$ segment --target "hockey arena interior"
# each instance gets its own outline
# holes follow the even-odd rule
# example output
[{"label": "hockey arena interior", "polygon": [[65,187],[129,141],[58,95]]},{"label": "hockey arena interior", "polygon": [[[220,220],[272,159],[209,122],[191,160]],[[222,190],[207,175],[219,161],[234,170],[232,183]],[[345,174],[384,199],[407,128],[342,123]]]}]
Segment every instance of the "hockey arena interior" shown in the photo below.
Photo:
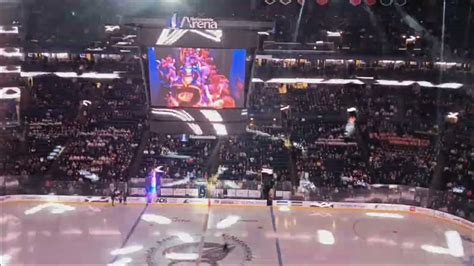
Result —
[{"label": "hockey arena interior", "polygon": [[72,0],[0,0],[0,265],[214,265],[474,265],[474,0]]}]

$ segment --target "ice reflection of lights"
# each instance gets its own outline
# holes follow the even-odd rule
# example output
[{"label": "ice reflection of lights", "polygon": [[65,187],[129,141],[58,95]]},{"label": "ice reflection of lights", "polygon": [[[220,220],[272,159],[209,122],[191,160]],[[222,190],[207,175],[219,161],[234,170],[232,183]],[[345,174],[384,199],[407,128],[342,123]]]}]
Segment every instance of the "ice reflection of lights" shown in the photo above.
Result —
[{"label": "ice reflection of lights", "polygon": [[58,214],[63,213],[69,211],[71,211],[75,209],[75,207],[70,206],[62,204],[56,203],[47,203],[45,204],[41,204],[29,209],[24,212],[25,215],[29,215],[34,214],[44,209],[50,208],[51,210],[49,211],[53,214]]},{"label": "ice reflection of lights", "polygon": [[101,209],[96,207],[94,207],[90,205],[88,205],[88,209],[93,212],[101,212]]},{"label": "ice reflection of lights", "polygon": [[0,255],[0,265],[4,266],[8,264],[7,263],[11,260],[11,256],[9,255]]},{"label": "ice reflection of lights", "polygon": [[231,226],[236,223],[240,218],[239,216],[231,215],[230,215],[218,223],[217,223],[216,227],[219,229],[227,228]]},{"label": "ice reflection of lights", "polygon": [[421,248],[426,251],[431,253],[442,254],[449,254],[449,249],[438,246],[429,245],[423,244],[425,245],[421,245]]},{"label": "ice reflection of lights", "polygon": [[90,235],[104,235],[108,236],[113,235],[121,235],[120,231],[116,230],[112,230],[96,229],[90,229],[89,232]]},{"label": "ice reflection of lights", "polygon": [[390,239],[375,237],[370,237],[365,240],[369,243],[374,244],[380,244],[388,246],[397,246],[397,244],[394,240]]},{"label": "ice reflection of lights", "polygon": [[403,242],[402,245],[402,247],[406,249],[410,249],[414,248],[415,244],[412,242]]},{"label": "ice reflection of lights", "polygon": [[20,232],[8,232],[5,237],[0,236],[0,242],[7,242],[12,241],[18,238],[21,234]]},{"label": "ice reflection of lights", "polygon": [[151,222],[161,224],[171,224],[172,220],[166,217],[158,215],[152,214],[145,214],[142,216],[142,220],[149,222]]},{"label": "ice reflection of lights", "polygon": [[323,212],[314,212],[310,214],[309,215],[309,216],[313,216],[326,217],[332,217],[332,214]]},{"label": "ice reflection of lights", "polygon": [[307,234],[303,234],[285,233],[279,233],[269,232],[264,235],[268,238],[278,238],[284,240],[301,240],[308,241],[312,239],[312,236]]},{"label": "ice reflection of lights", "polygon": [[290,207],[286,206],[280,206],[279,209],[279,211],[284,212],[289,212],[290,211]]},{"label": "ice reflection of lights", "polygon": [[394,213],[381,213],[373,212],[369,212],[365,215],[372,217],[388,218],[399,219],[403,219],[404,217],[403,215]]},{"label": "ice reflection of lights", "polygon": [[8,214],[2,214],[2,216],[0,216],[0,225],[3,224],[7,223],[14,224],[18,224],[20,221],[18,217]]},{"label": "ice reflection of lights", "polygon": [[123,257],[125,258],[122,258],[110,264],[107,265],[110,266],[123,266],[127,265],[127,264],[132,262],[132,258],[128,257]]},{"label": "ice reflection of lights", "polygon": [[60,233],[63,235],[81,235],[82,233],[82,231],[78,229],[67,229],[69,230],[65,230]]},{"label": "ice reflection of lights", "polygon": [[54,209],[50,211],[52,214],[61,214],[67,211],[64,210],[62,209]]},{"label": "ice reflection of lights", "polygon": [[447,241],[448,249],[450,250],[450,254],[455,257],[463,257],[464,255],[464,251],[462,241],[460,234],[456,231],[448,231],[444,233]]},{"label": "ice reflection of lights", "polygon": [[447,248],[442,247],[438,246],[429,245],[425,244],[421,245],[421,249],[431,253],[441,254],[445,254],[450,255],[454,257],[463,257],[464,255],[464,250],[462,241],[461,237],[457,231],[446,231],[445,236],[447,244]]},{"label": "ice reflection of lights", "polygon": [[37,206],[36,206],[25,211],[24,214],[27,215],[35,214],[36,213],[49,206],[45,206],[48,204],[42,204]]},{"label": "ice reflection of lights", "polygon": [[172,252],[170,253],[166,253],[165,256],[168,259],[172,260],[183,261],[195,260],[200,256],[196,253],[176,253]]},{"label": "ice reflection of lights", "polygon": [[179,232],[181,233],[177,233],[176,235],[179,239],[185,243],[190,243],[194,242],[194,240],[192,236],[187,233]]},{"label": "ice reflection of lights", "polygon": [[141,245],[134,245],[130,246],[114,250],[111,253],[111,255],[117,256],[118,255],[124,255],[133,253],[143,249],[143,246]]},{"label": "ice reflection of lights", "polygon": [[318,240],[321,244],[326,245],[334,245],[335,241],[334,235],[330,231],[326,230],[318,230],[317,232],[318,236]]}]

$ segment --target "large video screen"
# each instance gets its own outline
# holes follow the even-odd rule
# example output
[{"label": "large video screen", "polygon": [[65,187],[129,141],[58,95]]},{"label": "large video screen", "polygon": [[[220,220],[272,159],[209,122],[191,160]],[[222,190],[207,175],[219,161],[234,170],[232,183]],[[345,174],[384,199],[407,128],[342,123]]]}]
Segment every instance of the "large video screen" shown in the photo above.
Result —
[{"label": "large video screen", "polygon": [[223,108],[238,108],[244,106],[244,97],[246,62],[246,49],[218,49],[196,48],[157,47],[148,49],[149,74],[151,106],[172,107],[189,107],[222,109]]}]

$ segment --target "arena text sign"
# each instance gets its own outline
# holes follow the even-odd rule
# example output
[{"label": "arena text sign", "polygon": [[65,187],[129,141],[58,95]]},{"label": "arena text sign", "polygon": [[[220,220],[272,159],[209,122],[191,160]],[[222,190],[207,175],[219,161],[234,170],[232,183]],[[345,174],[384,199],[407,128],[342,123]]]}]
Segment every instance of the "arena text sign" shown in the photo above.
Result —
[{"label": "arena text sign", "polygon": [[213,30],[218,29],[218,25],[216,21],[214,19],[210,18],[205,18],[191,17],[187,16],[181,17],[177,16],[177,14],[174,14],[171,18],[169,23],[171,28],[178,29],[176,28],[183,29],[194,29]]}]

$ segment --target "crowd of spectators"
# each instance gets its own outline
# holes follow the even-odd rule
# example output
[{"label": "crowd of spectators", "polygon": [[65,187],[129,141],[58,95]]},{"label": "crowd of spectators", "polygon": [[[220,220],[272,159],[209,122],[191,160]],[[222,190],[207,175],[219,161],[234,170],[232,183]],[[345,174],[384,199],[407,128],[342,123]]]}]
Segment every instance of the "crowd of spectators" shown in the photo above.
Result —
[{"label": "crowd of spectators", "polygon": [[[16,133],[7,138],[7,142],[4,147],[12,146],[15,149],[7,152],[7,164],[12,166],[4,168],[3,174],[22,175],[45,175],[52,163],[54,158],[58,155],[62,147],[71,136],[75,127],[73,120],[71,120],[77,112],[77,105],[73,104],[73,100],[77,95],[78,92],[72,89],[72,82],[70,81],[48,77],[37,79],[31,88],[31,92],[24,91],[25,98],[25,102],[31,101],[21,112],[24,117],[24,126],[17,129]],[[70,90],[64,89],[71,88]]]},{"label": "crowd of spectators", "polygon": [[252,114],[256,115],[263,114],[274,114],[279,112],[283,101],[280,95],[278,87],[272,86],[268,86],[263,83],[254,83],[254,87],[251,94],[249,96],[249,110]]},{"label": "crowd of spectators", "polygon": [[163,172],[164,178],[179,179],[187,178],[191,179],[200,178],[206,178],[211,174],[211,166],[209,162],[210,157],[216,144],[216,140],[210,139],[182,139],[180,135],[175,135],[154,133],[150,133],[143,151],[143,157],[139,174],[143,178],[153,170],[158,169]]},{"label": "crowd of spectators", "polygon": [[435,61],[421,60],[414,61],[404,60],[373,60],[369,59],[361,60],[336,60],[332,59],[316,60],[298,58],[288,59],[256,59],[255,77],[264,80],[268,80],[272,78],[292,78],[296,77],[301,78],[339,79],[343,78],[350,79],[361,77],[371,77],[375,79],[396,80],[416,80],[429,81],[435,83],[448,82],[471,83],[474,81],[470,72],[472,68],[472,64],[463,62],[446,64]]},{"label": "crowd of spectators", "polygon": [[26,57],[26,70],[33,71],[56,72],[78,72],[76,73],[95,72],[104,73],[129,72],[134,73],[139,70],[139,60],[132,55],[115,55],[111,56],[105,55],[94,55],[90,54],[86,56],[86,54],[65,54],[61,53],[57,54],[51,53],[44,53],[40,54],[31,54]]},{"label": "crowd of spectators", "polygon": [[294,120],[291,130],[291,137],[292,141],[296,142],[295,147],[297,147],[296,158],[296,164],[297,174],[300,179],[308,180],[318,187],[327,186],[325,187],[348,186],[358,187],[361,186],[365,187],[371,182],[366,168],[366,164],[357,143],[352,140],[348,141],[344,139],[344,127],[343,123],[326,121],[321,119],[302,118],[304,119]]},{"label": "crowd of spectators", "polygon": [[111,126],[93,130],[91,131],[81,132],[75,136],[74,141],[68,144],[59,162],[59,169],[65,179],[75,181],[81,178],[88,178],[95,181],[100,180],[126,180],[128,172],[128,168],[131,163],[134,156],[134,151],[138,146],[138,140],[135,135],[136,128],[117,128]]},{"label": "crowd of spectators", "polygon": [[143,157],[141,165],[140,176],[144,177],[152,170],[160,169],[163,173],[165,178],[184,179],[206,178],[217,175],[220,180],[231,180],[235,181],[246,180],[256,180],[263,167],[272,168],[279,179],[288,180],[288,171],[289,155],[283,144],[282,140],[277,140],[251,134],[223,137],[218,140],[212,139],[189,139],[179,135],[172,135],[153,133],[149,137],[143,152]]},{"label": "crowd of spectators", "polygon": [[[438,129],[437,120],[442,119],[450,112],[461,111],[472,103],[472,99],[463,91],[413,87],[367,86],[361,86],[354,90],[352,85],[341,86],[329,85],[302,88],[287,86],[288,93],[283,96],[288,99],[292,117],[290,135],[297,148],[296,158],[297,174],[300,179],[307,180],[320,187],[365,186],[370,183],[395,184],[423,187],[432,187],[437,171],[439,162],[437,139],[445,133]],[[472,171],[471,159],[472,147],[469,143],[470,131],[466,123],[457,126],[459,132],[453,133],[458,139],[451,140],[451,148],[446,149],[447,159],[445,166],[445,176],[449,176],[448,189],[458,188],[465,195],[473,195],[467,187],[472,187],[470,175]],[[348,138],[346,135],[347,111],[351,106],[357,108],[356,134]],[[438,97],[444,99],[439,102]]]},{"label": "crowd of spectators", "polygon": [[373,180],[377,183],[392,184],[401,184],[424,187],[429,187],[437,164],[437,151],[435,145],[435,137],[425,132],[418,133],[412,123],[406,122],[400,122],[394,119],[389,119],[377,117],[371,117],[363,129],[367,141],[370,154],[368,165],[372,172]]},{"label": "crowd of spectators", "polygon": [[472,122],[474,118],[474,110],[472,104],[464,110],[461,120],[453,124],[448,122],[442,140],[442,157],[444,161],[444,166],[442,170],[442,182],[446,187],[446,189],[462,194],[466,194],[469,198],[473,198],[474,188],[474,138],[473,134],[474,126]]},{"label": "crowd of spectators", "polygon": [[64,79],[53,76],[34,77],[29,87],[23,91],[23,104],[21,112],[24,126],[17,128],[18,132],[6,134],[2,141],[2,175],[39,176],[56,180],[79,181],[83,182],[87,179],[94,181],[100,180],[106,182],[117,180],[125,180],[128,174],[128,170],[138,146],[144,126],[144,102],[145,96],[138,83],[128,79],[108,81],[96,81]]},{"label": "crowd of spectators", "polygon": [[287,148],[285,148],[284,143],[281,139],[273,139],[263,136],[258,136],[251,134],[244,134],[246,135],[231,136],[222,140],[219,147],[218,153],[220,166],[222,170],[222,177],[226,179],[231,179],[235,180],[244,179],[251,180],[256,178],[262,170],[262,168],[271,168],[278,180],[288,180],[289,153]]},{"label": "crowd of spectators", "polygon": [[[251,124],[252,132],[209,139],[194,139],[187,136],[148,132],[143,81],[130,78],[111,80],[73,80],[48,76],[34,78],[24,95],[23,126],[13,131],[2,131],[1,175],[47,176],[57,180],[106,183],[112,181],[125,181],[132,175],[144,178],[153,169],[163,171],[166,179],[207,178],[217,175],[223,180],[257,180],[263,168],[272,168],[276,181],[305,180],[319,187],[364,187],[376,183],[429,187],[440,174],[444,188],[472,197],[473,156],[472,141],[472,99],[463,89],[451,90],[417,86],[386,86],[371,84],[279,84],[255,83],[249,95],[248,110],[257,120],[267,115],[281,119],[264,128]],[[459,122],[439,126],[448,112],[461,112]],[[311,71],[314,66],[307,63],[295,66],[291,61],[288,67],[298,72],[301,68]],[[356,132],[348,135],[347,124],[355,123]],[[357,109],[355,117],[349,119],[348,108]],[[132,171],[134,164],[138,165],[137,171]],[[332,66],[337,73],[339,66]]]},{"label": "crowd of spectators", "polygon": [[389,133],[381,136],[372,134],[373,140],[370,145],[370,151],[369,166],[373,169],[372,174],[373,178],[376,183],[391,184],[402,184],[417,187],[429,187],[431,179],[434,173],[434,169],[437,164],[437,157],[433,147],[428,140],[424,141],[415,138],[411,136],[407,136],[399,137],[392,133]]},{"label": "crowd of spectators", "polygon": [[356,106],[361,113],[366,107],[365,101],[368,100],[362,95],[366,92],[360,88],[362,87],[357,85],[352,86],[334,85],[319,85],[317,86],[311,86],[307,89],[289,88],[288,91],[288,102],[293,111],[299,116],[312,115],[316,113],[323,114],[327,114],[344,115],[347,111],[348,108]]},{"label": "crowd of spectators", "polygon": [[310,181],[315,185],[319,187],[336,187],[351,186],[356,187],[360,186],[365,187],[371,183],[365,168],[365,164],[356,143],[346,143],[338,141],[333,141],[315,143],[306,149],[305,154],[298,155],[296,164],[299,178]]},{"label": "crowd of spectators", "polygon": [[73,138],[67,145],[58,163],[57,175],[68,180],[88,179],[98,181],[107,182],[111,180],[118,180],[123,181],[127,180],[133,158],[135,158],[144,127],[144,114],[143,104],[145,95],[138,85],[129,79],[97,82],[86,82],[82,84],[87,98],[81,101],[81,107],[77,119],[79,128]]}]

